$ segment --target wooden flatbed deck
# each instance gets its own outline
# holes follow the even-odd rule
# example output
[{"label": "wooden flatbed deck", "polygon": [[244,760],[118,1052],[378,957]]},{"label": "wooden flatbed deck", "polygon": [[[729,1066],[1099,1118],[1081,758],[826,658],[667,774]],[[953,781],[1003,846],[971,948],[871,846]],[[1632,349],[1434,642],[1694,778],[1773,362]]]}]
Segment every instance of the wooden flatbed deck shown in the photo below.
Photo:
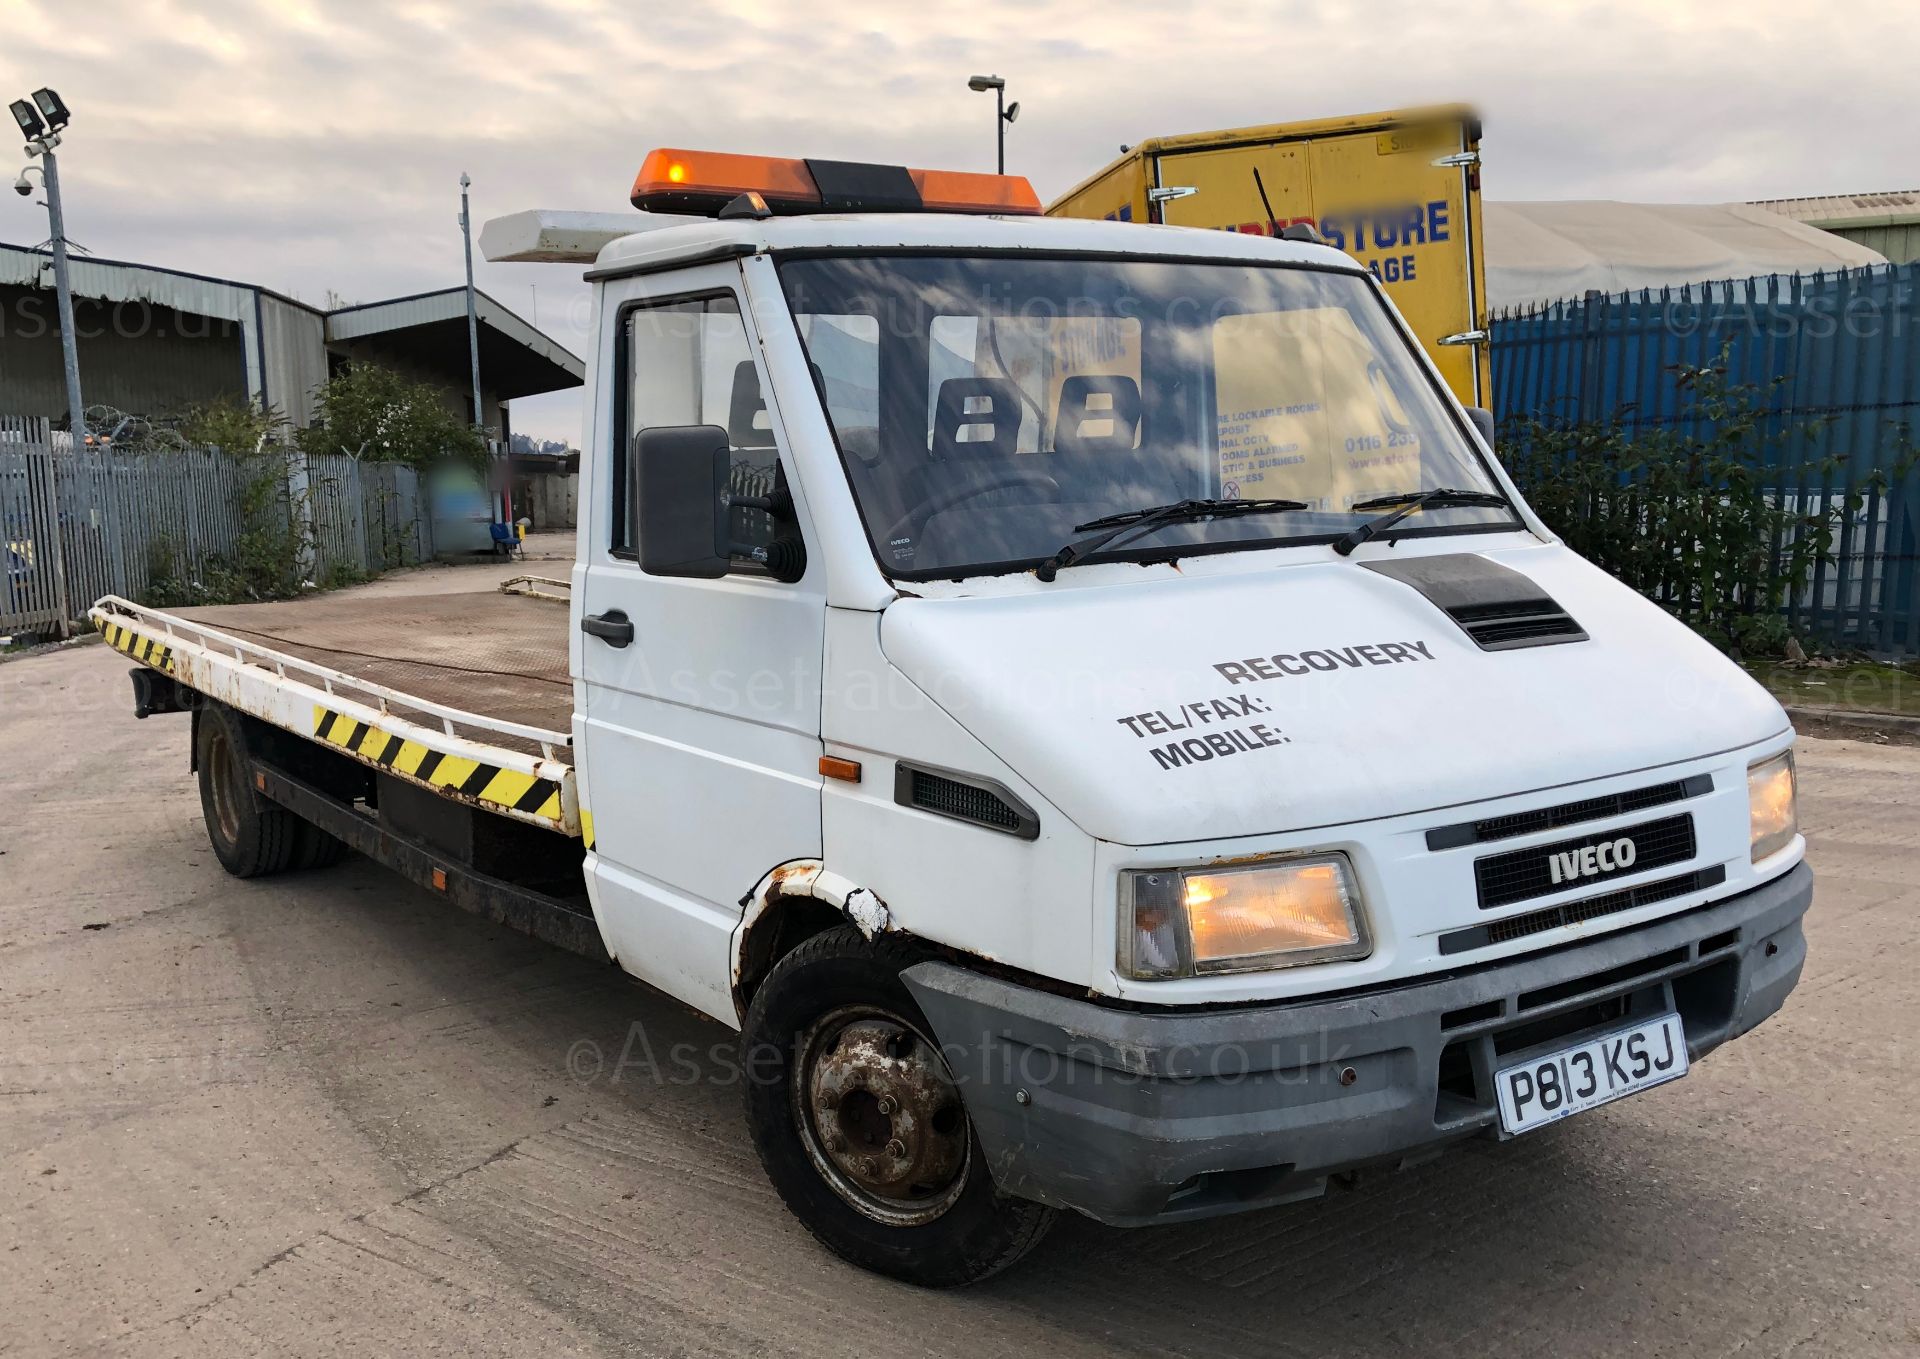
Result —
[{"label": "wooden flatbed deck", "polygon": [[173,614],[246,641],[432,702],[490,718],[569,733],[574,695],[568,673],[568,607],[565,603],[491,591],[463,593],[384,594],[378,598],[325,596],[291,601],[178,609]]}]

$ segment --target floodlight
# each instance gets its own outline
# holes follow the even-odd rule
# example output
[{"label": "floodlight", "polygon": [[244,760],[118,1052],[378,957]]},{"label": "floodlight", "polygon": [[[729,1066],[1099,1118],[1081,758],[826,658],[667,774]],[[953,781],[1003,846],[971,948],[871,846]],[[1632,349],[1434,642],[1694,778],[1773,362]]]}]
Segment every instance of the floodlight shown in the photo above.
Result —
[{"label": "floodlight", "polygon": [[48,130],[40,114],[32,103],[24,99],[13,101],[10,105],[10,109],[25,137],[30,141],[36,140],[46,134]]},{"label": "floodlight", "polygon": [[60,132],[70,121],[70,112],[58,94],[50,88],[44,87],[34,92],[32,97],[49,129],[54,132]]}]

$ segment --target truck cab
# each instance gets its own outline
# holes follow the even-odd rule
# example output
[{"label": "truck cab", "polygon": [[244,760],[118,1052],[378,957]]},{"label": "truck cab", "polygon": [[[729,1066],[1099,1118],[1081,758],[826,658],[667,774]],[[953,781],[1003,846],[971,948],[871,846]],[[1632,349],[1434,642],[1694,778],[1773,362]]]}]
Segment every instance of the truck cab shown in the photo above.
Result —
[{"label": "truck cab", "polygon": [[[1072,1208],[1117,1224],[1190,1217],[1299,1198],[1358,1168],[1414,1161],[1466,1135],[1511,1136],[1672,1075],[1775,1010],[1798,977],[1810,882],[1792,812],[1791,726],[1773,698],[1679,622],[1570,552],[1536,517],[1368,272],[1330,247],[1254,235],[1037,217],[1003,181],[960,182],[958,211],[899,211],[922,174],[662,151],[643,170],[635,203],[690,215],[606,242],[592,265],[596,346],[583,464],[574,739],[592,842],[586,873],[608,949],[633,972],[784,1055],[756,1124],[787,1123],[792,1155],[761,1151],[802,1217],[853,1210],[821,1234],[844,1253],[888,1269],[887,1232],[930,1238],[967,1166],[984,1158],[997,1201]],[[825,927],[867,962],[866,1003],[835,990],[847,958],[812,962],[839,1008],[834,1033],[780,971]]]}]

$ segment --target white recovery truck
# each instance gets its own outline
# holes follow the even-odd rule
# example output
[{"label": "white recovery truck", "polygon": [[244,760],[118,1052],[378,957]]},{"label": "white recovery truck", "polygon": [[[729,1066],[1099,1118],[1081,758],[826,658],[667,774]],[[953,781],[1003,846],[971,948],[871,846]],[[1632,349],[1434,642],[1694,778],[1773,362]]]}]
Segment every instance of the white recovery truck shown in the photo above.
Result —
[{"label": "white recovery truck", "polygon": [[[1120,1225],[1195,1218],[1306,1198],[1362,1170],[1411,1164],[1467,1137],[1506,1139],[1663,1082],[1776,1011],[1800,976],[1811,881],[1796,823],[1791,727],[1777,703],[1688,629],[1569,551],[1532,513],[1493,455],[1486,417],[1456,404],[1371,276],[1314,240],[1043,217],[1024,180],[668,151],[647,158],[630,218],[532,212],[490,224],[482,242],[496,258],[590,260],[596,324],[570,605],[516,594],[319,600],[166,613],[108,597],[94,620],[134,660],[138,712],[188,711],[209,836],[227,870],[248,877],[360,851],[469,909],[595,955],[741,1032],[748,1128],[778,1194],[827,1246],[859,1265],[930,1285],[970,1282],[1018,1259],[1062,1208]],[[1267,499],[1244,499],[1228,470],[1253,465]]]}]

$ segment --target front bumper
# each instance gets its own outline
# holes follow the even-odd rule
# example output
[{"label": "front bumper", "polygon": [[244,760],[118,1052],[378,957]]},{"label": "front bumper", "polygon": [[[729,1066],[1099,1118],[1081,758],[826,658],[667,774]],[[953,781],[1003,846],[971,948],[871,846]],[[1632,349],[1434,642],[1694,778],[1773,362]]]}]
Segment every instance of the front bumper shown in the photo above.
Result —
[{"label": "front bumper", "polygon": [[938,962],[920,963],[904,973],[957,1078],[1000,1189],[1122,1226],[1206,1216],[1317,1196],[1331,1176],[1370,1166],[1400,1166],[1426,1159],[1454,1140],[1499,1131],[1490,1073],[1534,1048],[1563,1047],[1583,1033],[1669,1010],[1679,1013],[1694,1060],[1777,1011],[1799,978],[1806,951],[1800,922],[1811,902],[1812,873],[1803,865],[1740,896],[1612,935],[1427,981],[1315,1001],[1165,1014],[1114,1009],[1041,991]]}]

